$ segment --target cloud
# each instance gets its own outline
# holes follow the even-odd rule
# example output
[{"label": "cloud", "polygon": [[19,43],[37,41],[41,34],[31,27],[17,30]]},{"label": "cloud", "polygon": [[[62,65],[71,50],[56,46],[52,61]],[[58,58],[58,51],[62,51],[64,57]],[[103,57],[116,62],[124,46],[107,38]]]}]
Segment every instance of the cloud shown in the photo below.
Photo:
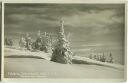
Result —
[{"label": "cloud", "polygon": [[120,4],[115,5],[113,4],[110,5],[106,4],[97,4],[99,5],[93,4],[5,4],[5,30],[7,34],[8,32],[9,34],[10,30],[18,32],[22,31],[25,32],[33,32],[33,33],[39,30],[44,31],[46,31],[56,33],[56,29],[60,26],[59,21],[61,16],[64,19],[65,23],[64,23],[66,35],[69,32],[73,34],[71,38],[72,38],[73,41],[78,41],[76,40],[82,41],[84,41],[83,40],[88,42],[93,41],[97,41],[102,42],[102,41],[106,42],[110,41],[115,42],[119,42],[123,41],[120,39],[123,37],[124,29],[124,5]]},{"label": "cloud", "polygon": [[[91,14],[88,12],[79,12],[79,14],[76,14],[69,17],[64,17],[65,23],[65,25],[69,26],[73,26],[70,28],[77,28],[81,27],[86,28],[93,28],[94,30],[98,28],[99,30],[102,29],[103,29],[107,26],[112,24],[116,22],[118,23],[122,23],[123,21],[121,20],[124,20],[120,17],[118,18],[114,17],[111,17],[116,13],[113,11],[109,10],[105,10],[97,13],[91,13]],[[107,28],[109,28],[108,26]]]},{"label": "cloud", "polygon": [[99,43],[101,44],[96,43],[98,44],[89,44],[83,45],[81,46],[89,47],[94,46],[92,47],[99,46],[103,46],[104,44]]},{"label": "cloud", "polygon": [[77,51],[78,53],[78,51],[81,52],[87,52],[93,50],[89,48],[85,48],[87,49],[73,49],[73,51]]}]

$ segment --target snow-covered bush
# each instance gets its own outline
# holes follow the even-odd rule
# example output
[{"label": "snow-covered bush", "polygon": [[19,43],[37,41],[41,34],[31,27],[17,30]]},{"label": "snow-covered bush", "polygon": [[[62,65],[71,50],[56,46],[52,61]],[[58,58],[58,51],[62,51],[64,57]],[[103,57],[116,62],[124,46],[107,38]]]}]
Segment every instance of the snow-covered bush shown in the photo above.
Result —
[{"label": "snow-covered bush", "polygon": [[8,46],[13,46],[13,40],[9,38],[5,38],[4,42],[5,40],[4,44]]}]

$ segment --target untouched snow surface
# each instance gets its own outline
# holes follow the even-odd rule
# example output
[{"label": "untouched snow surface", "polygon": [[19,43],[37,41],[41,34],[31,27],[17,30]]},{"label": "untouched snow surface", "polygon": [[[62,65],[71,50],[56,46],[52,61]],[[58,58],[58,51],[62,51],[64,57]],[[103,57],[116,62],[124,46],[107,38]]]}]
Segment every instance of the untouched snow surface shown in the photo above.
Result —
[{"label": "untouched snow surface", "polygon": [[108,78],[116,79],[118,78],[123,79],[124,77],[124,72],[123,65],[114,64],[99,62],[100,61],[95,61],[85,57],[74,56],[73,59],[74,64],[62,64],[50,61],[51,54],[46,53],[42,52],[32,52],[25,50],[10,48],[5,48],[5,53],[4,51],[5,57],[4,61],[5,63],[4,69],[5,77],[8,78],[19,78],[17,77],[23,78],[27,78],[25,77],[31,78],[35,77],[44,78],[94,78],[92,79],[99,78],[104,78],[104,79]]}]

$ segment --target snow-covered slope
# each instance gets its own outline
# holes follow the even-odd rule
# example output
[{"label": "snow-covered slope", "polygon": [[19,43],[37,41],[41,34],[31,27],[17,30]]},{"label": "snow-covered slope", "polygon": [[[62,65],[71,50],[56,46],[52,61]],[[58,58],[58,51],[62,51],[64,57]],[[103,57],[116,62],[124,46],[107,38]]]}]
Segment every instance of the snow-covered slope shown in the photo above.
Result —
[{"label": "snow-covered slope", "polygon": [[[46,53],[41,51],[36,52],[32,52],[27,50],[21,50],[13,48],[14,49],[9,48],[5,48],[5,57],[24,57],[28,58],[26,57],[30,58],[28,57],[33,58],[42,58],[48,60],[52,59],[51,58],[51,54],[50,53]],[[84,57],[77,56],[73,56],[73,62],[77,64],[79,63],[82,64],[90,64],[104,66],[114,68],[121,70],[125,69],[124,68],[124,66],[123,65],[111,63],[103,62],[98,61],[94,60]]]},{"label": "snow-covered slope", "polygon": [[7,57],[24,57],[28,58],[26,57],[30,58],[28,57],[33,58],[42,58],[48,60],[50,60],[51,54],[50,53],[46,53],[41,51],[36,52],[32,52],[27,50],[22,50],[16,49],[12,48],[14,49],[9,48],[5,48],[5,54],[4,52],[6,58]]},{"label": "snow-covered slope", "polygon": [[72,58],[78,62],[79,60],[79,62],[88,64],[99,65],[108,67],[115,68],[121,70],[125,69],[124,68],[124,66],[123,65],[111,63],[103,62],[98,61],[94,60],[84,57],[75,56]]},{"label": "snow-covered slope", "polygon": [[[12,48],[5,48],[5,52],[4,67],[4,73],[6,78],[22,78],[26,77],[31,78],[31,77],[42,78],[94,78],[100,78],[119,79],[117,78],[123,79],[124,77],[124,70],[119,70],[120,68],[120,66],[115,64],[112,64],[104,63],[96,61],[83,57],[74,56],[73,59],[74,64],[62,64],[50,61],[51,54],[46,53],[42,52],[30,52],[30,51]],[[17,73],[15,74],[17,75],[12,75],[11,72]],[[40,72],[41,76],[39,75],[37,76],[38,72],[39,74]],[[31,73],[34,73],[34,75],[31,75]]]}]

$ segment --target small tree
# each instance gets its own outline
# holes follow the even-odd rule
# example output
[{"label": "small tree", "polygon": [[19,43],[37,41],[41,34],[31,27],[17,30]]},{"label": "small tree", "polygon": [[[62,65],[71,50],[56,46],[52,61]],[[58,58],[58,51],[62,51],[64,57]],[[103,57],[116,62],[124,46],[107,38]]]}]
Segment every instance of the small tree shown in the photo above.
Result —
[{"label": "small tree", "polygon": [[34,49],[39,50],[41,50],[42,44],[42,36],[40,31],[38,31],[37,38],[35,42],[34,43],[35,47],[34,45]]},{"label": "small tree", "polygon": [[26,50],[32,50],[32,41],[30,36],[28,35],[30,34],[26,34],[25,40],[26,44],[26,46],[24,46],[28,49]]},{"label": "small tree", "polygon": [[12,46],[13,46],[13,40],[8,38],[5,38],[5,45]]},{"label": "small tree", "polygon": [[25,48],[26,44],[25,38],[23,37],[21,37],[19,41],[19,45],[21,48]]},{"label": "small tree", "polygon": [[113,58],[112,53],[110,53],[109,58],[110,58],[109,62],[112,63],[114,62]]},{"label": "small tree", "polygon": [[41,51],[50,52],[51,52],[52,47],[51,46],[50,34],[45,32],[43,35],[42,40],[42,42]]},{"label": "small tree", "polygon": [[104,53],[103,54],[100,58],[101,63],[102,62],[105,62],[106,60]]}]

